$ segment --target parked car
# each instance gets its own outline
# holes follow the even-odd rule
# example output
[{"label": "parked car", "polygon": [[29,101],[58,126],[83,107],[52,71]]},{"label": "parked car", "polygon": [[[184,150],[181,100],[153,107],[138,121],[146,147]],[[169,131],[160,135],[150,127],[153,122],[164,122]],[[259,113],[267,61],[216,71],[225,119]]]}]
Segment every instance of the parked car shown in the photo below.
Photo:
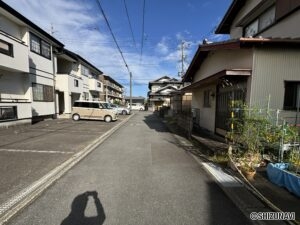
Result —
[{"label": "parked car", "polygon": [[[144,105],[143,105],[139,103],[132,103],[131,105],[131,109],[134,110],[144,111],[145,109]],[[130,108],[130,104],[128,104],[127,108]]]},{"label": "parked car", "polygon": [[105,107],[106,108],[112,110],[117,114],[118,114],[118,110],[116,108],[112,107],[111,103],[106,102],[102,101],[99,102],[102,103]]},{"label": "parked car", "polygon": [[76,121],[80,120],[81,119],[87,119],[104,120],[105,122],[109,122],[117,120],[117,113],[111,109],[107,108],[103,103],[95,101],[75,101],[73,106],[72,109],[72,119]]},{"label": "parked car", "polygon": [[111,107],[117,109],[118,114],[127,115],[131,114],[130,113],[130,109],[119,105],[114,104],[110,104]]}]

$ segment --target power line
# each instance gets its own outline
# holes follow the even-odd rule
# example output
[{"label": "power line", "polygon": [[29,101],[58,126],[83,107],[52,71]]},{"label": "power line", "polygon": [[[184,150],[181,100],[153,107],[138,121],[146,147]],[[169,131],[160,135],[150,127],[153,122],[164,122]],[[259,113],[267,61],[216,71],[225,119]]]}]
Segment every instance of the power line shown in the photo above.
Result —
[{"label": "power line", "polygon": [[145,21],[145,0],[143,0],[143,13],[142,28],[142,32],[141,45],[141,49],[140,60],[142,60],[143,51],[144,39],[144,35]]},{"label": "power line", "polygon": [[137,45],[134,37],[132,26],[131,24],[129,15],[126,3],[126,0],[124,0],[124,5],[128,21],[131,33],[131,34],[133,41],[134,44],[136,49],[137,49]]},{"label": "power line", "polygon": [[130,75],[131,73],[125,59],[118,43],[114,34],[107,18],[101,5],[100,0],[95,1],[99,4],[96,5],[98,5],[101,12],[104,18],[107,25],[112,36],[115,43],[120,54],[127,69]]}]

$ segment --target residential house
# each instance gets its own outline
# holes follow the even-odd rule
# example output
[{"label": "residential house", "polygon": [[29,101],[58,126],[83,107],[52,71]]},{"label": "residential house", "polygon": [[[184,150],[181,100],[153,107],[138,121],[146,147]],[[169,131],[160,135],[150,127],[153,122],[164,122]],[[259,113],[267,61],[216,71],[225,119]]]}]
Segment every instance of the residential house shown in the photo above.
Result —
[{"label": "residential house", "polygon": [[63,44],[26,18],[2,1],[0,1],[0,126],[7,126],[22,123],[27,123],[38,118],[53,117],[55,114],[55,108],[54,87],[55,83],[54,76],[54,71],[56,59],[56,52],[63,47]]},{"label": "residential house", "polygon": [[[144,105],[145,101],[145,97],[139,96],[138,97],[132,96],[131,99],[132,99],[132,103],[138,103]],[[126,103],[130,103],[130,96],[125,96],[124,98]]]},{"label": "residential house", "polygon": [[63,49],[61,53],[57,57],[57,62],[56,83],[55,90],[56,88],[57,108],[57,112],[61,115],[65,116],[70,117],[71,112],[71,108],[73,104],[76,100],[100,100],[100,97],[103,93],[103,84],[100,80],[99,76],[102,72],[86,60],[80,56],[68,50]]},{"label": "residential house", "polygon": [[217,34],[229,34],[232,38],[226,41],[213,43],[206,42],[199,47],[183,79],[184,82],[191,82],[191,85],[184,88],[184,92],[192,92],[192,107],[199,115],[195,123],[202,128],[224,136],[229,128],[228,120],[230,115],[230,104],[234,101],[242,101],[251,106],[260,108],[279,109],[274,113],[290,123],[299,123],[297,112],[297,105],[299,109],[300,93],[300,32],[298,28],[300,20],[300,2],[289,0],[268,0],[264,1],[252,0],[234,0],[222,20],[216,31]]},{"label": "residential house", "polygon": [[100,99],[107,102],[114,103],[124,104],[124,87],[108,75],[102,74],[101,76],[100,74],[100,79],[104,86],[103,88],[104,93],[100,96]]},{"label": "residential house", "polygon": [[156,110],[163,106],[170,106],[170,103],[171,93],[179,90],[182,84],[182,82],[174,78],[171,78],[167,76],[164,76],[160,78],[150,82],[149,81],[148,88],[149,89],[148,96],[150,104]]}]

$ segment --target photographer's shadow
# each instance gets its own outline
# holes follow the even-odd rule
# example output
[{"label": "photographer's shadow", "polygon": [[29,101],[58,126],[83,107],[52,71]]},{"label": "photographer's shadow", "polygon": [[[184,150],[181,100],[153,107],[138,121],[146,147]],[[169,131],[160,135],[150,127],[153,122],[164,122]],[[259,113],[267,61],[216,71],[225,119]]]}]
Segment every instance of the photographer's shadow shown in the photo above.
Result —
[{"label": "photographer's shadow", "polygon": [[[95,191],[91,191],[93,192],[86,192],[75,197],[72,203],[71,207],[71,211],[69,215],[62,221],[61,225],[102,225],[104,222],[106,217],[105,216],[104,210],[102,205],[98,197],[98,193]],[[97,216],[91,217],[86,217],[85,214],[85,210],[87,206],[89,198],[89,196],[93,197],[97,214]]]}]

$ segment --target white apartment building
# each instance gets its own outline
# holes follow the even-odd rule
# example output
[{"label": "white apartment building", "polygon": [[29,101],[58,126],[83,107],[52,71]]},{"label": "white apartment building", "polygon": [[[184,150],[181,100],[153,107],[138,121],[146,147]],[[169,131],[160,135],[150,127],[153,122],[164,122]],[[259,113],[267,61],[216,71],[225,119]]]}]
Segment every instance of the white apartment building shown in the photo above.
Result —
[{"label": "white apartment building", "polygon": [[54,52],[63,47],[63,44],[3,2],[0,0],[0,127],[23,123],[28,123],[37,118],[52,117],[55,113],[54,88],[54,72],[56,57]]},{"label": "white apartment building", "polygon": [[64,49],[57,57],[56,87],[55,85],[56,92],[57,114],[65,116],[70,117],[71,112],[71,108],[75,100],[100,100],[100,97],[103,93],[103,83],[99,80],[99,76],[103,73],[90,63],[83,58],[76,54],[68,50]]},{"label": "white apartment building", "polygon": [[80,99],[91,100],[100,100],[100,96],[103,95],[103,85],[99,78],[102,72],[82,57],[68,50],[64,49],[64,45],[46,32],[6,4],[0,0],[0,127],[5,127],[18,124],[29,123],[46,118],[56,118],[57,115],[66,116],[70,115],[73,102]]}]

